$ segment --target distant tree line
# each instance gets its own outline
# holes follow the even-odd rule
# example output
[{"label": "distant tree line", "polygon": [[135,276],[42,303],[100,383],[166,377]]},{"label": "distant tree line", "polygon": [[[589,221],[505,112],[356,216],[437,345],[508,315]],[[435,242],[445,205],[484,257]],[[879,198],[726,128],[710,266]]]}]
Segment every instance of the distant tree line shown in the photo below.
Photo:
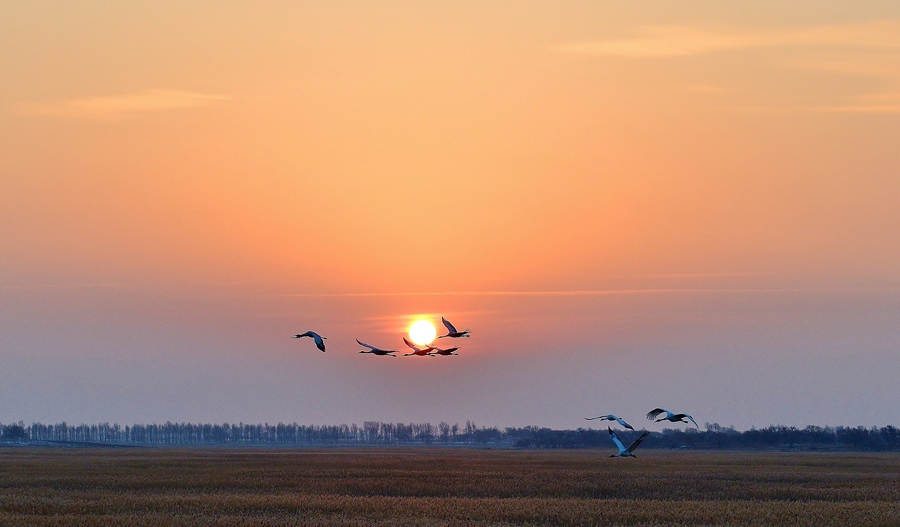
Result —
[{"label": "distant tree line", "polygon": [[33,423],[27,427],[23,422],[0,425],[0,439],[13,440],[160,445],[379,445],[483,444],[500,439],[500,434],[492,435],[491,429],[479,428],[470,420],[463,426],[442,422],[436,427],[428,423],[387,423],[368,421],[361,426],[343,424],[339,425],[261,424],[203,424],[179,423],[119,425],[110,423],[69,425],[65,422],[54,424]]},{"label": "distant tree line", "polygon": [[[715,424],[705,424],[705,431],[699,431],[693,428],[677,429],[666,429],[652,434],[642,443],[641,448],[689,449],[736,449],[864,450],[880,451],[900,450],[900,429],[893,426],[877,427],[829,427],[809,426],[802,428],[774,425],[765,428],[740,431]],[[548,428],[525,427],[517,429],[507,428],[504,434],[514,447],[525,448],[602,448],[610,445],[608,431],[604,429],[553,430]],[[625,444],[637,437],[639,433],[620,430],[616,431]]]},{"label": "distant tree line", "polygon": [[[606,429],[555,430],[537,427],[509,428],[479,427],[469,420],[464,426],[442,422],[436,426],[426,423],[387,423],[368,421],[360,425],[243,424],[205,424],[177,423],[120,425],[107,423],[70,425],[66,423],[26,425],[22,422],[0,425],[0,441],[22,441],[52,443],[86,443],[123,445],[348,446],[412,446],[419,445],[474,446],[505,448],[610,448],[611,443]],[[765,428],[740,431],[714,423],[705,425],[705,430],[687,429],[667,429],[651,434],[641,448],[696,449],[791,449],[814,450],[868,450],[877,451],[900,450],[900,429],[893,426],[877,427],[829,427],[809,426],[802,428],[774,425]],[[626,444],[636,436],[637,432],[618,430],[618,434]]]}]

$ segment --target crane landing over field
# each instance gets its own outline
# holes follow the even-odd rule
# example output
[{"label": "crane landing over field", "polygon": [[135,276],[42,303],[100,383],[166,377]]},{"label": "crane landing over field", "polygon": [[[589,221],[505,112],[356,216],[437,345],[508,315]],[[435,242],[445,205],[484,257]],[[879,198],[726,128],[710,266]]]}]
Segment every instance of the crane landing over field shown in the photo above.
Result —
[{"label": "crane landing over field", "polygon": [[327,351],[326,350],[324,340],[328,337],[323,337],[313,331],[307,331],[301,334],[297,334],[291,337],[297,339],[305,337],[311,337],[314,341],[317,348],[323,352]]},{"label": "crane landing over field", "polygon": [[613,430],[608,426],[608,431],[611,439],[618,448],[618,453],[608,456],[611,457],[636,457],[633,452],[650,432],[645,429],[642,434],[626,448]]},{"label": "crane landing over field", "polygon": [[627,429],[634,430],[632,426],[626,422],[621,418],[617,416],[612,414],[607,415],[588,418],[586,416],[585,420],[589,420],[600,419],[601,421],[606,420],[611,421],[615,421]]},{"label": "crane landing over field", "polygon": [[470,336],[468,328],[462,331],[458,331],[446,318],[442,317],[442,322],[448,331],[447,335],[442,335],[436,338],[460,338],[462,337],[469,338]]},{"label": "crane landing over field", "polygon": [[[652,410],[645,415],[648,420],[655,420],[654,422],[670,421],[671,422],[693,423],[699,431],[699,426],[689,414],[680,413],[676,414],[668,410],[661,408],[657,408]],[[666,415],[657,419],[658,415],[665,413]]]},{"label": "crane landing over field", "polygon": [[388,356],[395,357],[394,353],[397,353],[397,350],[387,350],[378,348],[362,342],[357,339],[358,344],[369,349],[368,351],[364,350],[358,353],[371,353],[375,355],[382,356]]}]

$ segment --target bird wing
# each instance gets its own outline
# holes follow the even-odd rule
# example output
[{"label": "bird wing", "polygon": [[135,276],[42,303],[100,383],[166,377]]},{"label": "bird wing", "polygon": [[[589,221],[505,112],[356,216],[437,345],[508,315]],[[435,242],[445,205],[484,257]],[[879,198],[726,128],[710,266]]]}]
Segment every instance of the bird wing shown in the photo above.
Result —
[{"label": "bird wing", "polygon": [[686,414],[684,416],[690,420],[697,428],[699,431],[699,425],[697,425],[696,421],[690,415]]},{"label": "bird wing", "polygon": [[609,434],[612,440],[617,447],[620,453],[626,452],[626,450],[623,444],[614,431],[609,426],[608,428]]},{"label": "bird wing", "polygon": [[635,449],[639,446],[639,445],[650,432],[646,430],[635,440],[631,443],[627,449],[627,452],[631,453]]},{"label": "bird wing", "polygon": [[325,350],[326,352],[325,344],[323,339],[320,335],[313,333],[314,342],[315,342],[317,348],[324,352]]},{"label": "bird wing", "polygon": [[616,416],[613,416],[618,423],[624,427],[633,430],[635,429],[621,418]]},{"label": "bird wing", "polygon": [[666,419],[671,418],[674,414],[664,408],[655,408],[647,413],[647,419],[654,420],[660,414],[666,414]]},{"label": "bird wing", "polygon": [[443,324],[447,329],[450,333],[457,333],[457,331],[453,324],[449,322],[446,318],[442,317],[442,322]]},{"label": "bird wing", "polygon": [[403,336],[403,340],[406,345],[415,351],[421,351],[421,349],[404,337]]},{"label": "bird wing", "polygon": [[653,420],[654,419],[658,416],[663,413],[666,413],[667,415],[671,415],[671,412],[662,408],[655,408],[646,414],[646,418],[649,420]]},{"label": "bird wing", "polygon": [[355,340],[362,346],[368,348],[373,351],[378,349],[378,348],[362,342],[358,339]]}]

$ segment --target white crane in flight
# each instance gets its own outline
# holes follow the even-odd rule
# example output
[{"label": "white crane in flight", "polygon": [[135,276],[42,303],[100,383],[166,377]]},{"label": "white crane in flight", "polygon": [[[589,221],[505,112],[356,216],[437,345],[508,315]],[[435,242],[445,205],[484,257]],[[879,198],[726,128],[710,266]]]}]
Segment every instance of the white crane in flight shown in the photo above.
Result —
[{"label": "white crane in flight", "polygon": [[324,339],[327,339],[327,337],[323,337],[313,331],[307,331],[301,334],[297,334],[291,337],[297,339],[305,337],[311,337],[314,341],[317,348],[323,352],[327,351],[326,350]]},{"label": "white crane in flight", "polygon": [[[671,422],[693,423],[699,431],[699,426],[691,415],[683,413],[676,414],[668,410],[661,408],[656,408],[645,414],[648,420],[655,420],[654,422],[670,421]],[[663,417],[656,418],[664,413],[667,414]]]},{"label": "white crane in flight", "polygon": [[591,420],[598,419],[602,421],[605,420],[618,422],[622,426],[631,430],[635,430],[632,426],[626,422],[621,418],[617,416],[612,414],[607,415],[588,418],[586,416],[585,420]]},{"label": "white crane in flight", "polygon": [[361,342],[358,338],[356,340],[360,345],[369,349],[369,351],[363,350],[358,353],[371,353],[375,355],[382,356],[388,356],[395,357],[394,353],[397,353],[397,350],[387,350],[375,347],[368,344]]},{"label": "white crane in flight", "polygon": [[458,353],[454,353],[460,348],[454,347],[444,349],[433,347],[434,352],[438,355],[447,356],[458,356]]},{"label": "white crane in flight", "polygon": [[432,356],[433,358],[432,352],[436,349],[429,345],[421,348],[404,337],[403,338],[404,343],[413,350],[411,353],[405,354],[402,356]]},{"label": "white crane in flight", "polygon": [[447,335],[442,335],[437,338],[444,338],[448,337],[453,338],[460,338],[462,337],[469,338],[470,336],[468,328],[462,331],[458,331],[446,318],[442,317],[442,322],[448,331]]},{"label": "white crane in flight", "polygon": [[611,457],[636,457],[633,452],[650,432],[646,430],[626,448],[611,427],[608,427],[608,431],[611,439],[618,448],[618,453],[608,456]]}]

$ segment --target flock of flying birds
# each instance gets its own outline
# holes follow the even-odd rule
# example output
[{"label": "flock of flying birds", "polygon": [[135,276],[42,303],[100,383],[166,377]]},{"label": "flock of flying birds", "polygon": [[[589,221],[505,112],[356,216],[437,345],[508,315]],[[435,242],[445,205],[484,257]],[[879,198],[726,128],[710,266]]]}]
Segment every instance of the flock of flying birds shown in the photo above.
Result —
[{"label": "flock of flying birds", "polygon": [[[699,430],[699,426],[691,415],[684,413],[675,413],[663,408],[655,408],[646,414],[647,419],[658,423],[663,421],[687,423],[693,423]],[[412,356],[457,355],[458,346],[444,349],[430,345],[418,346],[403,336],[403,341],[413,351],[402,356]],[[633,452],[651,432],[645,429],[641,435],[628,446],[624,445],[612,428],[608,426],[608,431],[611,439],[619,451],[609,457],[636,457]],[[461,331],[457,330],[451,322],[442,316],[442,322],[447,330],[447,334],[438,336],[436,338],[469,338],[470,334],[468,329]],[[357,343],[367,349],[358,353],[370,353],[375,355],[395,357],[398,350],[378,348],[356,339]],[[326,352],[325,338],[312,330],[291,336],[297,340],[304,337],[312,338],[317,348],[323,352]],[[613,414],[602,415],[604,416],[586,417],[586,420],[602,420],[615,421],[624,427],[633,431],[635,429],[623,419]]]},{"label": "flock of flying birds", "polygon": [[[413,351],[402,356],[428,356],[441,355],[445,356],[458,355],[456,352],[460,347],[452,347],[443,349],[430,345],[418,346],[404,337],[403,341]],[[442,322],[447,330],[447,334],[438,336],[436,338],[470,338],[470,333],[468,328],[462,331],[457,330],[446,318],[442,317]],[[396,357],[397,350],[379,348],[356,339],[357,343],[367,349],[358,353],[369,353],[380,356],[387,356]],[[305,337],[311,337],[319,350],[325,353],[326,349],[324,340],[328,337],[324,337],[313,331],[307,331],[305,332],[291,336],[297,339]]]},{"label": "flock of flying birds", "polygon": [[[674,413],[663,408],[655,408],[646,414],[647,419],[658,423],[663,421],[689,423],[693,423],[699,430],[699,426],[691,415],[683,413]],[[650,433],[650,431],[646,430],[626,448],[611,427],[607,427],[611,439],[618,449],[618,453],[611,455],[610,457],[636,457],[633,452]],[[634,431],[634,428],[621,418],[613,414],[608,415],[586,418],[586,420],[592,420],[597,419],[602,420],[615,421],[624,427]]]}]

